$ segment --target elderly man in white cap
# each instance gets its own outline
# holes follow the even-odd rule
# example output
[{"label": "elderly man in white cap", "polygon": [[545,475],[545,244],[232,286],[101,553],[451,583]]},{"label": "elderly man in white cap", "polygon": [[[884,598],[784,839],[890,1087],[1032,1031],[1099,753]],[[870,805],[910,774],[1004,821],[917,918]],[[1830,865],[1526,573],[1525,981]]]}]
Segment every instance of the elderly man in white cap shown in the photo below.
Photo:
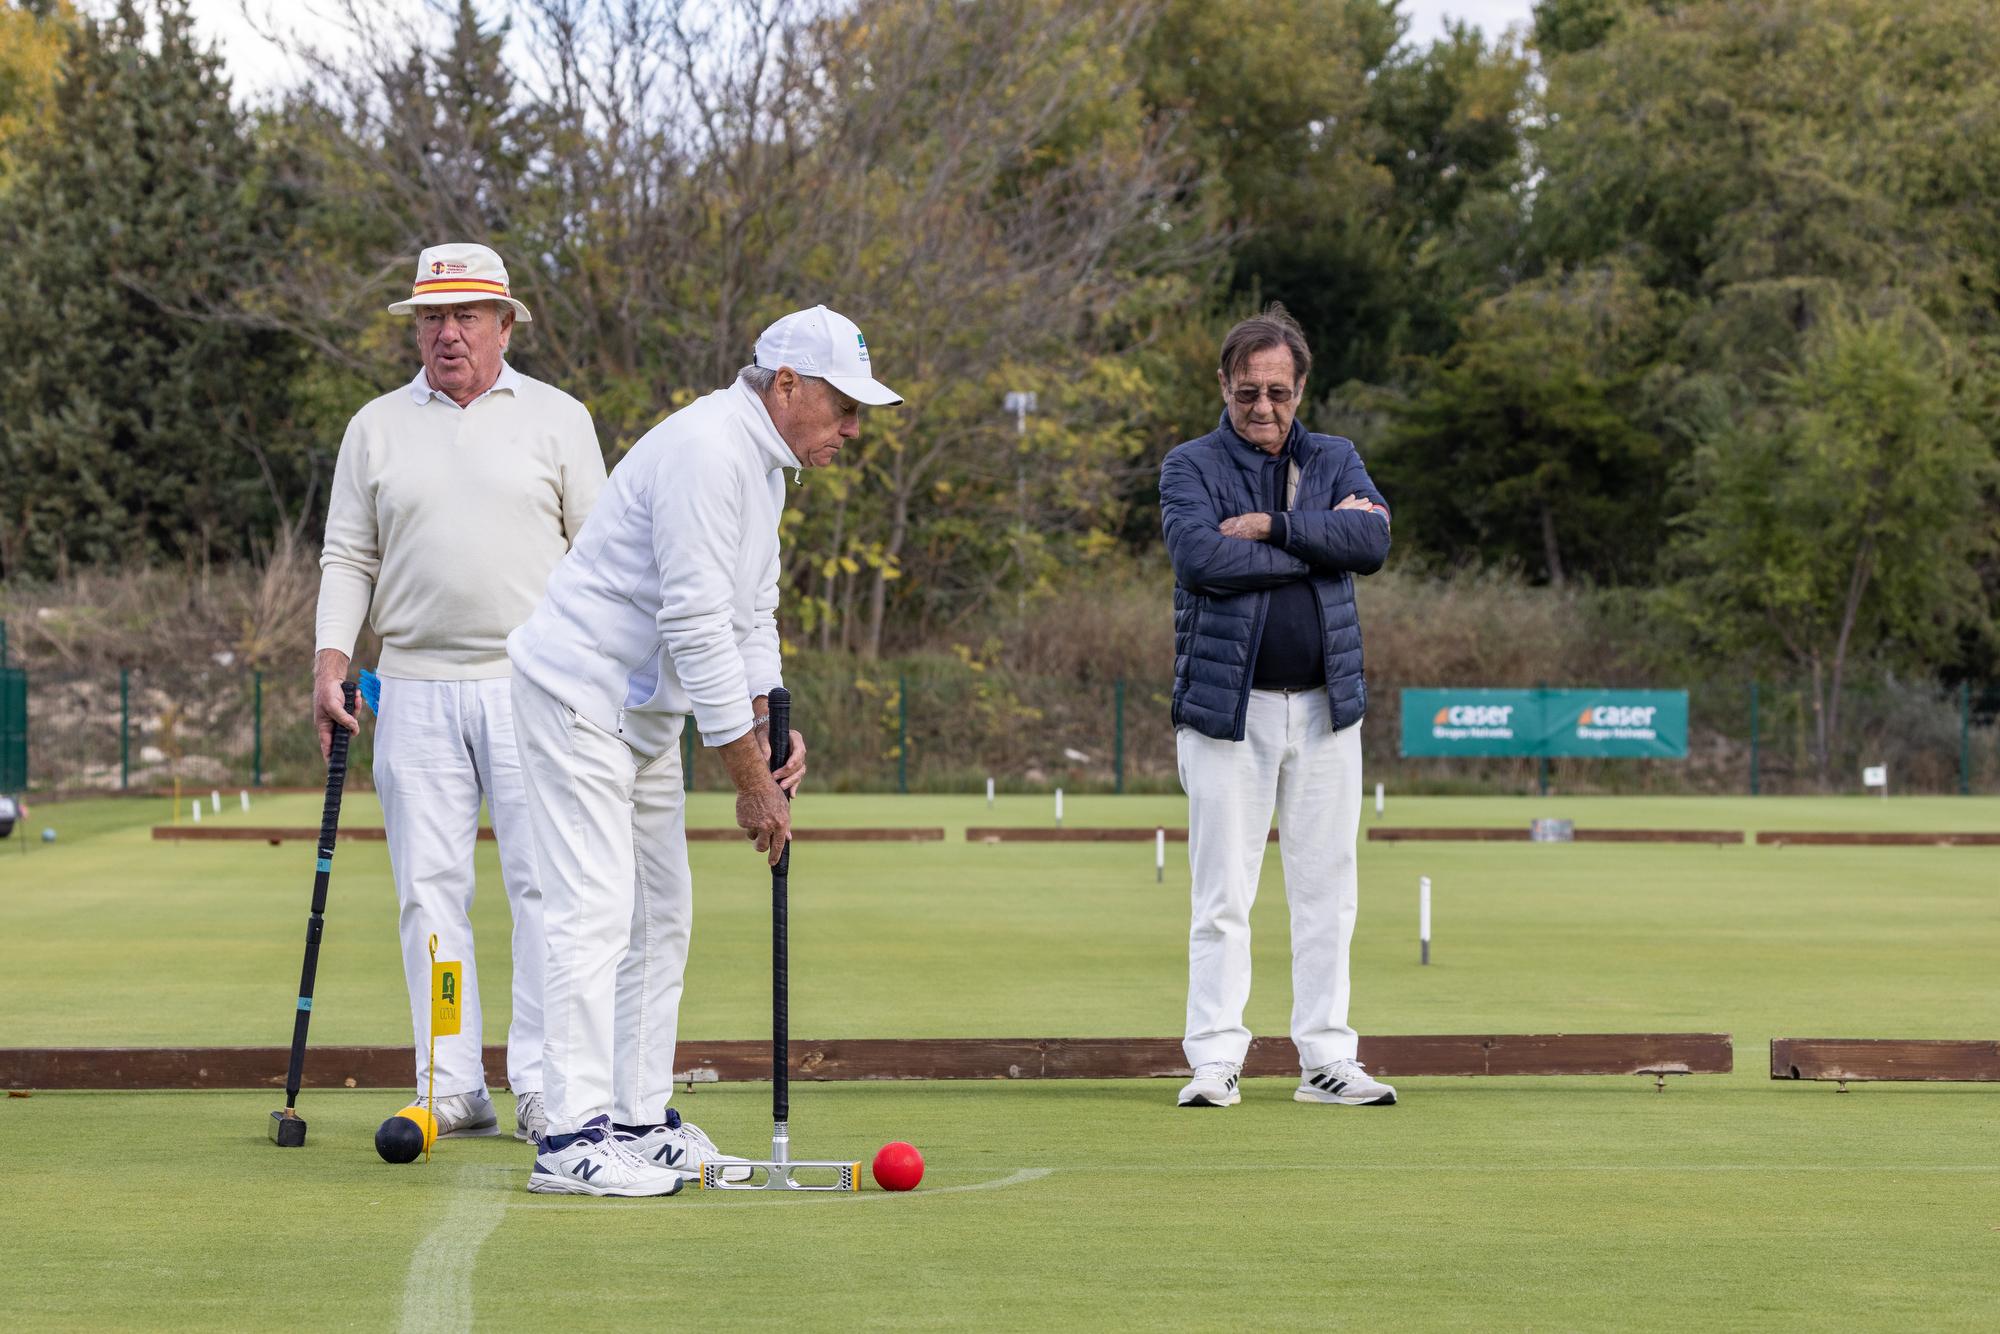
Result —
[{"label": "elderly man in white cap", "polygon": [[790,831],[786,798],[804,773],[805,746],[795,733],[787,766],[770,773],[767,691],[782,684],[777,617],[785,471],[829,465],[858,433],[860,406],[898,404],[901,397],[874,379],[865,342],[853,322],[821,306],[787,315],[765,331],[735,382],[674,413],[644,436],[613,472],[591,522],[555,573],[536,613],[507,639],[538,864],[544,878],[548,940],[546,1086],[550,1134],[542,1140],[528,1184],[531,1192],[604,1196],[668,1196],[718,1154],[713,1143],[671,1110],[676,1034],[692,913],[679,740],[688,716],[724,763],[737,790],[737,823],[774,864]]},{"label": "elderly man in white cap", "polygon": [[489,810],[512,914],[512,1006],[506,1074],[516,1100],[516,1136],[528,1140],[543,1130],[543,910],[515,741],[505,637],[532,613],[554,569],[576,538],[607,476],[591,417],[579,401],[510,367],[504,359],[514,325],[532,317],[512,294],[501,258],[485,245],[447,244],[423,250],[410,296],[387,309],[413,316],[421,369],[410,383],[372,401],[353,416],[340,449],[328,509],[316,633],[314,718],[324,752],[336,726],[356,730],[340,692],[364,617],[383,640],[373,768],[400,906],[399,934],[414,1031],[419,1094],[424,1092],[433,959],[462,961],[461,1033],[436,1039],[436,1112],[441,1136],[500,1134],[483,1067],[480,992],[469,914],[475,887],[474,856],[482,794]]}]

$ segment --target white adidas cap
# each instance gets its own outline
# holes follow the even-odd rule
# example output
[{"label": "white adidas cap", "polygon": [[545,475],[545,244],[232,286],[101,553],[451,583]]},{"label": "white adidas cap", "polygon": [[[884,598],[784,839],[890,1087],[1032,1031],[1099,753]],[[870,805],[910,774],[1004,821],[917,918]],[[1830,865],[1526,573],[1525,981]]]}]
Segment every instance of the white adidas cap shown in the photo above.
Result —
[{"label": "white adidas cap", "polygon": [[878,407],[903,403],[902,397],[873,378],[865,339],[854,322],[822,305],[783,316],[761,333],[755,345],[755,365],[773,371],[789,365],[798,374],[825,379],[842,393],[861,403]]}]

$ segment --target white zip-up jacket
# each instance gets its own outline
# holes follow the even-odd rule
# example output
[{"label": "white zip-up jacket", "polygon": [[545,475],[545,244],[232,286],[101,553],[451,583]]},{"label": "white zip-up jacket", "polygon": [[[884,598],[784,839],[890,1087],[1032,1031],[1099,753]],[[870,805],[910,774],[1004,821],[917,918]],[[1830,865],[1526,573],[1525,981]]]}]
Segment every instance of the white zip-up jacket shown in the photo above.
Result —
[{"label": "white zip-up jacket", "polygon": [[778,634],[779,525],[784,503],[784,468],[798,465],[757,394],[740,381],[696,401],[658,424],[617,464],[533,615],[507,638],[507,652],[515,672],[590,722],[648,752],[657,751],[661,715],[692,714],[706,746],[731,742],[752,728],[752,698],[782,684]]}]

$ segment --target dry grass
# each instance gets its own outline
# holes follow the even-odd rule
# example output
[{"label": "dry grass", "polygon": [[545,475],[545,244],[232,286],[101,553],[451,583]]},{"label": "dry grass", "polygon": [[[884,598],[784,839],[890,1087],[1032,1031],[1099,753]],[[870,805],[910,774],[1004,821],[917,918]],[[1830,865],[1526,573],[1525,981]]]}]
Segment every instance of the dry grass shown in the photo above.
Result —
[{"label": "dry grass", "polygon": [[[176,569],[78,572],[58,583],[0,588],[0,614],[8,623],[12,657],[32,670],[79,674],[180,663],[211,663],[274,671],[301,670],[310,662],[319,575],[316,552],[285,542],[256,564],[191,573]],[[1604,594],[1539,588],[1502,573],[1467,571],[1435,576],[1388,571],[1358,582],[1370,676],[1384,685],[1528,685],[1540,680],[1616,683],[1638,670],[1631,655],[1606,648]],[[948,642],[909,646],[903,657],[972,655],[1019,676],[1097,684],[1171,677],[1172,664],[1172,578],[1162,558],[1106,563],[1084,572],[1019,615],[998,612],[989,624],[967,629]]]},{"label": "dry grass", "polygon": [[[816,773],[831,790],[893,789],[901,767],[914,790],[977,790],[989,773],[1010,787],[1110,788],[1121,756],[1128,790],[1174,789],[1173,735],[1166,722],[1173,663],[1171,576],[1158,556],[1093,565],[1020,613],[1009,609],[945,642],[914,646],[879,663],[796,650],[788,660],[795,692],[817,720]],[[246,773],[251,749],[250,672],[265,672],[264,763],[272,782],[312,782],[318,761],[304,718],[318,574],[313,552],[281,547],[256,565],[194,573],[176,570],[79,573],[57,584],[0,589],[14,662],[30,668],[36,769],[44,786],[107,786],[118,776],[119,669],[131,668],[134,782],[195,764],[168,753],[168,741]],[[1687,763],[1560,761],[1554,780],[1566,790],[1727,791],[1744,789],[1749,768],[1748,670],[1711,666],[1694,676],[1658,665],[1676,660],[1665,631],[1639,615],[1637,593],[1539,588],[1502,572],[1390,570],[1358,582],[1372,703],[1364,743],[1369,774],[1403,790],[1530,791],[1534,761],[1409,761],[1398,756],[1402,686],[1686,686],[1692,692],[1693,734]],[[1926,683],[1856,678],[1840,772],[1886,761],[1906,790],[1955,790],[1959,752],[1957,703]],[[1766,679],[1761,709],[1761,765],[1766,792],[1808,789],[1803,695]],[[1974,788],[1990,787],[1996,751],[1983,718],[1971,733]],[[1125,682],[1122,751],[1116,722],[1114,682]],[[696,768],[703,786],[723,781],[713,764]],[[166,725],[168,704],[186,713],[180,728]],[[909,756],[898,756],[897,737],[907,727]],[[910,690],[906,715],[896,693],[899,681]],[[358,660],[374,662],[375,645],[364,643]]]},{"label": "dry grass", "polygon": [[175,664],[305,671],[310,663],[319,577],[316,554],[286,539],[256,563],[190,572],[182,569],[82,570],[50,584],[10,584],[0,592],[0,614],[7,622],[11,660],[31,671],[73,675],[114,673],[121,668],[164,668]]},{"label": "dry grass", "polygon": [[[1643,671],[1638,653],[1607,649],[1607,595],[1590,591],[1549,589],[1502,572],[1462,570],[1439,575],[1390,570],[1356,581],[1370,678],[1382,686],[1419,685],[1530,686],[1538,681],[1618,684]],[[1034,606],[1021,623],[995,625],[998,658],[1022,674],[1088,681],[1139,680],[1172,674],[1172,578],[1163,557],[1095,569]]]}]

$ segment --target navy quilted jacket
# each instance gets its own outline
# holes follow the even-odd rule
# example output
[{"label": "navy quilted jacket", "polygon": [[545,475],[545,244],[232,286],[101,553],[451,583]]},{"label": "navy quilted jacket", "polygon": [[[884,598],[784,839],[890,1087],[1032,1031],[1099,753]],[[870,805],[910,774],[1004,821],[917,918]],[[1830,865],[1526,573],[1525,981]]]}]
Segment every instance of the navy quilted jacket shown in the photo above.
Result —
[{"label": "navy quilted jacket", "polygon": [[1312,433],[1294,421],[1288,443],[1300,466],[1300,478],[1284,546],[1221,536],[1219,525],[1232,516],[1269,510],[1269,468],[1283,466],[1236,434],[1225,415],[1216,431],[1172,449],[1162,465],[1160,488],[1165,541],[1176,577],[1174,722],[1216,739],[1242,740],[1257,647],[1262,638],[1270,588],[1308,578],[1319,603],[1324,637],[1326,686],[1335,730],[1357,723],[1367,709],[1362,644],[1352,576],[1377,571],[1385,561],[1391,540],[1385,515],[1357,509],[1334,511],[1333,506],[1352,493],[1387,508],[1350,440]]}]

